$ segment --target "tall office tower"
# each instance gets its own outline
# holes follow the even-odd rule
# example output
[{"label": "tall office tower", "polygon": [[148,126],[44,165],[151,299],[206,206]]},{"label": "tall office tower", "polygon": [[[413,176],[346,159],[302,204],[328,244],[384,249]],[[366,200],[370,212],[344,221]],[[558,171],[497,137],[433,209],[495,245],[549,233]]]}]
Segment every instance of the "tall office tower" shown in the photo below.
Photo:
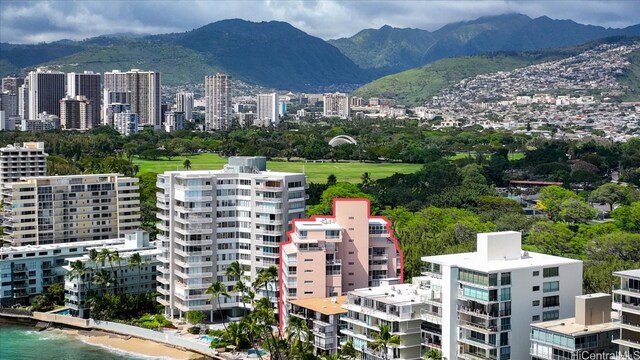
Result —
[{"label": "tall office tower", "polygon": [[254,125],[258,125],[263,127],[267,127],[272,125],[276,127],[279,123],[278,104],[278,94],[274,92],[275,93],[263,94],[257,94],[257,119],[254,123]]},{"label": "tall office tower", "polygon": [[25,80],[23,77],[18,77],[8,76],[3,78],[2,79],[2,91],[7,91],[14,94],[17,94],[19,88],[23,85]]},{"label": "tall office tower", "polygon": [[94,73],[90,71],[84,71],[84,73],[67,73],[67,96],[73,98],[77,96],[83,96],[91,102],[92,108],[91,112],[92,114],[92,122],[89,128],[94,128],[100,126],[100,106],[101,102],[100,95],[101,94],[100,89],[101,75],[98,73]]},{"label": "tall office tower", "polygon": [[84,130],[92,129],[95,123],[93,116],[95,113],[93,110],[93,103],[84,96],[77,96],[75,97],[68,97],[60,100],[60,122],[63,129],[69,130],[73,129]]},{"label": "tall office tower", "polygon": [[619,278],[620,284],[613,289],[613,296],[614,298],[612,306],[614,310],[618,311],[620,315],[620,321],[616,323],[619,329],[619,337],[612,342],[619,345],[619,354],[632,358],[640,356],[640,268],[634,270],[618,271],[613,273],[614,276]]},{"label": "tall office tower", "polygon": [[218,73],[214,76],[205,76],[205,131],[226,129],[230,125],[232,108],[231,97],[231,76],[224,74]]},{"label": "tall office tower", "polygon": [[58,116],[60,116],[60,100],[65,98],[66,90],[65,92],[66,78],[63,72],[50,71],[39,68],[35,71],[31,71],[28,75],[29,91],[29,116],[35,119],[38,114],[44,112]]},{"label": "tall office tower", "polygon": [[5,188],[8,183],[18,182],[22,177],[47,176],[47,159],[48,155],[44,149],[44,142],[26,142],[21,144],[8,145],[4,147],[0,148],[0,190]]},{"label": "tall office tower", "polygon": [[420,314],[424,322],[421,327],[423,345],[427,348],[434,348],[442,351],[442,355],[449,359],[468,358],[497,359],[528,359],[530,355],[530,324],[574,316],[574,305],[575,297],[582,294],[582,261],[521,250],[521,232],[498,232],[477,234],[477,252],[422,257],[426,264],[422,277],[413,279],[413,283],[420,281],[429,288],[430,296],[424,300],[431,306]]},{"label": "tall office tower", "polygon": [[389,221],[381,217],[370,216],[370,203],[368,199],[335,199],[333,205],[333,217],[326,216],[294,220],[288,242],[281,244],[280,281],[281,286],[280,297],[280,325],[282,329],[288,322],[291,300],[332,297],[343,295],[352,290],[359,288],[379,286],[381,279],[396,278],[401,283],[403,278],[403,257],[397,241],[391,234]]},{"label": "tall office tower", "polygon": [[18,115],[18,100],[17,94],[6,90],[0,93],[0,110],[5,111],[5,115],[8,117],[13,117]]},{"label": "tall office tower", "polygon": [[24,84],[19,87],[18,91],[17,96],[18,116],[23,119],[29,119],[29,89],[27,84]]},{"label": "tall office tower", "polygon": [[184,129],[185,115],[184,113],[175,111],[169,111],[165,113],[165,117],[164,128],[166,132],[171,132]]},{"label": "tall office tower", "polygon": [[192,92],[179,91],[175,96],[176,106],[176,111],[184,113],[185,120],[189,121],[193,120],[194,95]]},{"label": "tall office tower", "polygon": [[140,206],[138,178],[123,176],[119,174],[93,174],[85,175],[28,177],[19,182],[7,183],[2,194],[2,199],[5,205],[5,232],[4,239],[17,246],[71,242],[106,239],[120,237],[137,229],[140,225]]},{"label": "tall office tower", "polygon": [[118,95],[114,102],[127,103],[131,105],[131,112],[138,114],[139,120],[139,126],[159,129],[161,124],[161,76],[159,72],[148,71],[144,71],[137,69],[133,69],[127,72],[122,72],[115,70],[104,74],[104,100],[105,109],[108,105],[113,103],[110,93],[114,92],[121,93],[130,93],[128,102],[121,98],[122,94]]},{"label": "tall office tower", "polygon": [[[228,164],[221,170],[185,171],[170,171],[159,175],[157,184],[160,190],[157,194],[158,218],[158,239],[163,249],[158,301],[164,306],[166,315],[170,317],[183,317],[185,312],[191,310],[201,310],[212,316],[217,309],[216,304],[205,291],[212,282],[221,281],[230,289],[237,280],[226,276],[226,268],[233,262],[238,261],[245,270],[250,282],[255,281],[256,276],[261,269],[277,266],[279,261],[279,243],[283,241],[291,220],[304,216],[306,179],[304,174],[266,171],[266,157],[231,157]],[[229,299],[221,299],[221,310],[233,316],[239,316],[244,312],[242,298],[233,293]],[[268,295],[275,306],[277,299],[277,284],[268,284],[271,290]],[[267,296],[266,291],[260,290],[258,297]]]},{"label": "tall office tower", "polygon": [[136,134],[139,130],[139,119],[137,114],[132,112],[129,110],[123,110],[125,111],[114,113],[113,116],[114,120],[113,127],[121,134],[125,136]]},{"label": "tall office tower", "polygon": [[347,94],[337,92],[333,93],[324,94],[323,116],[328,117],[338,117],[344,119],[349,118],[349,114],[350,108],[349,99]]}]

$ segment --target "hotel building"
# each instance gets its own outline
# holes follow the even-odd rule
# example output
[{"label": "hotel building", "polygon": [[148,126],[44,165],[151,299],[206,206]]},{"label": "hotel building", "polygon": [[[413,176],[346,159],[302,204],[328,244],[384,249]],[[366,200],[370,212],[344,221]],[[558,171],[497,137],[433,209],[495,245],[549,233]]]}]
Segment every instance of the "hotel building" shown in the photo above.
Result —
[{"label": "hotel building", "polygon": [[10,145],[0,148],[0,189],[5,188],[8,183],[18,182],[22,177],[47,176],[47,160],[48,154],[44,152],[44,142],[26,142],[26,143]]},{"label": "hotel building", "polygon": [[26,245],[40,245],[116,238],[132,232],[140,226],[140,205],[138,179],[134,177],[126,177],[119,174],[94,174],[90,175],[49,176],[24,178],[21,182],[6,183],[1,195],[4,206],[4,240],[17,246]]},{"label": "hotel building", "polygon": [[[226,276],[226,269],[230,263],[237,261],[247,270],[245,274],[253,282],[259,270],[279,265],[279,245],[284,239],[291,220],[304,216],[306,199],[306,178],[304,174],[267,171],[265,157],[231,157],[228,164],[221,170],[187,171],[171,171],[158,175],[157,187],[161,190],[157,193],[158,238],[162,249],[158,292],[160,293],[158,300],[165,308],[166,315],[170,317],[183,317],[184,312],[191,310],[205,311],[212,316],[216,305],[205,292],[209,285],[222,280],[230,291],[236,281]],[[242,301],[236,293],[230,299],[223,299],[221,307],[229,316],[238,316],[244,312]],[[277,301],[277,284],[269,284],[271,300],[275,305]],[[263,290],[258,296],[266,296]]]},{"label": "hotel building", "polygon": [[205,131],[220,130],[224,130],[230,125],[232,109],[231,94],[231,76],[224,74],[218,73],[214,76],[205,76],[204,84],[205,90]]},{"label": "hotel building", "polygon": [[279,126],[278,96],[279,94],[275,93],[263,94],[257,94],[257,118],[255,122],[254,120],[254,125],[265,127],[272,126]]},{"label": "hotel building", "polygon": [[333,216],[316,216],[311,219],[300,219],[293,221],[292,229],[289,233],[289,242],[281,245],[280,284],[281,328],[287,324],[291,300],[331,297],[343,295],[352,290],[380,285],[380,280],[388,278],[403,278],[403,258],[396,239],[392,236],[389,221],[381,217],[370,216],[370,204],[368,199],[334,199],[333,208]]},{"label": "hotel building", "polygon": [[87,128],[91,129],[99,126],[101,117],[100,112],[100,107],[101,101],[100,97],[101,91],[100,92],[101,74],[89,71],[85,71],[82,73],[67,73],[67,96],[71,98],[75,98],[78,96],[83,96],[88,100],[91,105],[90,114],[91,123],[87,124]]},{"label": "hotel building", "polygon": [[529,331],[531,323],[574,317],[574,298],[582,293],[582,261],[521,250],[521,232],[478,233],[477,252],[422,257],[426,264],[423,275],[427,277],[437,300],[430,302],[430,310],[423,313],[422,335],[424,348],[437,348],[447,359],[525,359],[530,357]]},{"label": "hotel building", "polygon": [[59,101],[65,97],[66,93],[65,89],[66,81],[65,73],[54,71],[50,71],[39,68],[35,71],[28,72],[28,86],[29,96],[28,94],[29,107],[28,112],[30,119],[35,119],[40,113],[44,112],[58,116],[60,116],[60,105]]},{"label": "hotel building", "polygon": [[350,107],[348,95],[343,93],[337,93],[330,93],[324,94],[323,98],[324,102],[323,109],[323,117],[338,117],[342,119],[346,119],[349,118]]},{"label": "hotel building", "polygon": [[619,359],[631,359],[640,358],[640,269],[613,272],[613,275],[620,279],[619,286],[616,286],[613,291],[613,308],[618,311],[620,320],[617,324],[619,328],[619,338],[613,341],[615,343],[619,345],[620,356]]}]

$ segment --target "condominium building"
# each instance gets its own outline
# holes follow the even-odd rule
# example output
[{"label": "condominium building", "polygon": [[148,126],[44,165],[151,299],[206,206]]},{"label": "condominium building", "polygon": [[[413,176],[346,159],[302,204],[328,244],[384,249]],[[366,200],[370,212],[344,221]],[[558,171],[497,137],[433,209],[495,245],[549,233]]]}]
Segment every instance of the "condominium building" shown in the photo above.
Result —
[{"label": "condominium building", "polygon": [[136,134],[139,130],[139,119],[138,114],[132,112],[126,109],[125,111],[113,113],[113,125],[116,130],[121,134],[125,136]]},{"label": "condominium building", "polygon": [[[160,129],[161,121],[161,73],[152,71],[145,71],[137,69],[133,69],[126,72],[122,72],[115,70],[104,73],[104,90],[103,94],[105,98],[105,107],[114,102],[111,101],[130,104],[131,112],[138,114],[140,127],[150,127],[154,129]],[[128,94],[129,100],[120,98],[123,93]],[[114,100],[112,93],[120,93]]]},{"label": "condominium building", "polygon": [[7,307],[15,304],[28,305],[35,295],[46,293],[47,288],[55,283],[63,284],[66,271],[62,268],[65,264],[65,258],[78,256],[88,253],[91,248],[120,245],[124,244],[125,238],[117,238],[104,240],[44,245],[37,245],[0,247],[0,306]]},{"label": "condominium building", "polygon": [[36,119],[23,119],[20,123],[20,131],[36,132],[40,132],[58,129],[61,127],[60,123],[60,119],[58,116],[45,113],[39,113]]},{"label": "condominium building", "polygon": [[185,120],[189,121],[193,120],[194,95],[193,92],[180,91],[175,95],[176,107],[176,111],[184,113]]},{"label": "condominium building", "polygon": [[60,100],[60,123],[62,128],[68,130],[87,130],[92,129],[95,123],[93,116],[94,116],[94,104],[85,97],[83,96],[78,96],[74,97],[67,97]]},{"label": "condominium building", "polygon": [[86,126],[89,129],[97,127],[100,125],[100,104],[101,100],[100,98],[101,92],[100,88],[101,84],[101,75],[98,73],[94,73],[91,71],[85,71],[82,73],[67,73],[67,96],[71,98],[75,98],[78,96],[83,96],[88,100],[91,105],[91,113],[90,118],[92,122]]},{"label": "condominium building", "polygon": [[613,303],[613,308],[618,311],[620,320],[617,324],[619,328],[619,338],[612,342],[619,344],[620,360],[640,358],[640,269],[613,272],[613,276],[620,278],[619,286],[614,287],[613,294],[614,298]]},{"label": "condominium building", "polygon": [[370,203],[368,199],[334,199],[333,208],[333,216],[317,216],[311,219],[298,219],[293,221],[292,230],[288,233],[289,241],[281,245],[280,284],[281,328],[287,323],[291,300],[339,296],[355,289],[380,285],[381,279],[392,278],[400,278],[402,283],[403,271],[403,258],[396,239],[392,235],[390,228],[391,224],[386,218],[370,216]]},{"label": "condominium building", "polygon": [[24,84],[25,78],[23,77],[8,76],[3,78],[2,79],[2,91],[7,91],[14,94],[17,94],[19,88]]},{"label": "condominium building", "polygon": [[254,125],[263,126],[261,127],[275,126],[279,125],[278,100],[278,94],[274,92],[267,94],[257,94],[257,118],[255,122],[254,120]]},{"label": "condominium building", "polygon": [[0,93],[0,111],[4,111],[6,116],[11,117],[18,115],[18,98],[17,93],[13,93],[6,90],[1,92]]},{"label": "condominium building", "polygon": [[27,142],[20,144],[18,143],[0,148],[0,190],[5,188],[8,183],[18,182],[22,177],[47,176],[47,159],[48,155],[45,151],[44,146],[44,142]]},{"label": "condominium building", "polygon": [[347,94],[337,92],[335,93],[330,93],[324,94],[323,99],[324,103],[323,108],[323,116],[328,117],[338,117],[342,119],[346,119],[349,118],[349,114],[350,108],[349,99]]},{"label": "condominium building", "polygon": [[[399,359],[406,360],[418,360],[422,358],[420,339],[422,321],[419,314],[429,306],[420,299],[428,295],[430,290],[418,283],[412,284],[394,284],[385,281],[382,286],[359,289],[348,292],[347,301],[343,307],[349,312],[341,318],[347,324],[341,331],[346,341],[351,340],[355,349],[359,354],[356,358],[371,360]],[[386,349],[374,349],[374,343],[382,325],[388,326],[391,334],[400,336],[400,344],[396,346],[390,346]]]},{"label": "condominium building", "polygon": [[171,132],[184,129],[185,118],[185,114],[181,112],[173,111],[169,111],[165,113],[164,131]]},{"label": "condominium building", "polygon": [[531,360],[563,360],[586,359],[610,359],[616,354],[617,346],[611,341],[619,337],[619,330],[616,323],[612,321],[612,314],[615,320],[616,313],[611,313],[611,295],[601,293],[576,296],[575,301],[575,317],[541,322],[531,325],[530,340],[531,344],[530,348]]},{"label": "condominium building", "polygon": [[[189,171],[172,171],[159,175],[157,185],[160,190],[157,195],[158,217],[158,239],[163,250],[158,301],[165,306],[166,315],[172,317],[182,317],[186,311],[193,310],[205,311],[212,316],[216,307],[205,290],[212,282],[223,281],[230,291],[236,280],[226,276],[226,270],[230,263],[237,261],[244,267],[250,282],[254,281],[257,273],[262,269],[279,265],[279,243],[284,241],[288,227],[292,220],[304,216],[306,179],[304,174],[267,171],[265,157],[231,157],[228,164],[221,170]],[[243,313],[242,302],[236,293],[231,298],[222,300],[221,308],[229,315],[238,316]],[[273,303],[277,302],[277,284],[269,284],[269,295],[263,289],[257,296],[270,296]]]},{"label": "condominium building", "polygon": [[582,293],[582,261],[521,250],[521,232],[478,233],[476,252],[422,257],[426,264],[423,274],[429,279],[430,285],[439,301],[431,302],[429,312],[423,314],[423,345],[427,348],[437,348],[447,359],[529,359],[529,324],[574,316],[574,298]]},{"label": "condominium building", "polygon": [[119,174],[94,174],[90,175],[46,176],[25,178],[21,181],[6,184],[2,192],[5,219],[4,240],[17,246],[26,245],[39,245],[116,238],[133,231],[140,226],[140,206],[138,178],[123,176]]},{"label": "condominium building", "polygon": [[18,89],[17,96],[18,116],[23,119],[29,119],[29,88],[27,84],[22,84]]},{"label": "condominium building", "polygon": [[29,94],[28,98],[29,104],[29,117],[34,120],[39,113],[46,112],[60,117],[60,100],[66,97],[66,93],[65,89],[66,81],[65,73],[47,70],[39,68],[35,71],[28,72],[28,86]]},{"label": "condominium building", "polygon": [[[149,242],[149,234],[141,230],[125,235],[124,243],[110,244],[100,244],[94,247],[88,247],[84,254],[78,254],[72,257],[65,257],[63,269],[68,275],[72,268],[72,263],[82,262],[86,270],[85,276],[66,276],[64,284],[65,290],[65,304],[70,310],[71,315],[86,318],[90,316],[86,301],[91,292],[99,294],[107,291],[111,292],[137,294],[149,292],[155,292],[158,284],[157,280],[159,262],[157,258],[161,251]],[[89,251],[95,250],[99,252],[105,249],[113,253],[118,253],[119,261],[106,262],[103,264],[90,258]],[[110,272],[114,286],[107,288],[102,287],[93,283],[92,278],[101,268]],[[139,266],[134,266],[129,261],[134,254],[139,254],[141,259]]]},{"label": "condominium building", "polygon": [[336,354],[340,348],[340,332],[345,326],[345,322],[340,318],[348,312],[343,307],[347,299],[346,295],[337,297],[323,298],[311,298],[291,301],[291,316],[303,319],[306,323],[313,336],[314,355]]},{"label": "condominium building", "polygon": [[131,110],[131,92],[127,91],[119,92],[106,89],[105,88],[102,109],[102,124],[109,126],[114,126],[114,120],[113,118],[115,113],[123,112],[127,110]]},{"label": "condominium building", "polygon": [[205,76],[204,84],[205,90],[205,131],[226,129],[230,125],[232,109],[231,94],[231,76],[224,74],[218,73],[214,76]]}]

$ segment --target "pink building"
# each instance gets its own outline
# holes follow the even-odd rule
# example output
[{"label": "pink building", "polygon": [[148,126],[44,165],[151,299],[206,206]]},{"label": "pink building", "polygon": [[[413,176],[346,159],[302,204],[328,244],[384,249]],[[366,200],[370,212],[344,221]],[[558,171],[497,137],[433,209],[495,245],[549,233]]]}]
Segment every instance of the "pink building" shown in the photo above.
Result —
[{"label": "pink building", "polygon": [[403,283],[403,255],[390,228],[391,222],[383,217],[370,215],[370,203],[368,199],[334,199],[333,208],[333,216],[315,216],[310,219],[294,219],[292,225],[292,229],[288,234],[288,242],[280,244],[280,323],[283,328],[288,318],[291,300],[341,296],[354,289],[378,286],[381,279],[396,278],[398,282]]}]

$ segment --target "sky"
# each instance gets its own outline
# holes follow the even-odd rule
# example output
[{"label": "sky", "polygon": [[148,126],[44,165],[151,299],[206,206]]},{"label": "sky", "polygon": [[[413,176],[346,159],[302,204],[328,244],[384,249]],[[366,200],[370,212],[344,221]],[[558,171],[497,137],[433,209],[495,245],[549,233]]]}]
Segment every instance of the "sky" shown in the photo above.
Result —
[{"label": "sky", "polygon": [[222,19],[237,18],[253,21],[279,20],[287,22],[311,35],[326,39],[348,37],[365,28],[378,28],[385,25],[403,28],[408,27],[435,30],[448,23],[475,19],[479,17],[509,13],[521,13],[531,17],[548,16],[555,19],[570,19],[580,23],[611,27],[624,27],[640,23],[640,0],[576,0],[572,1],[552,0],[451,0],[447,1],[403,0],[376,1],[360,0],[202,0],[198,1],[184,0],[60,0],[56,1],[40,0],[0,0],[0,42],[21,43],[48,42],[63,39],[79,40],[100,35],[118,33],[154,34],[187,31]]}]

